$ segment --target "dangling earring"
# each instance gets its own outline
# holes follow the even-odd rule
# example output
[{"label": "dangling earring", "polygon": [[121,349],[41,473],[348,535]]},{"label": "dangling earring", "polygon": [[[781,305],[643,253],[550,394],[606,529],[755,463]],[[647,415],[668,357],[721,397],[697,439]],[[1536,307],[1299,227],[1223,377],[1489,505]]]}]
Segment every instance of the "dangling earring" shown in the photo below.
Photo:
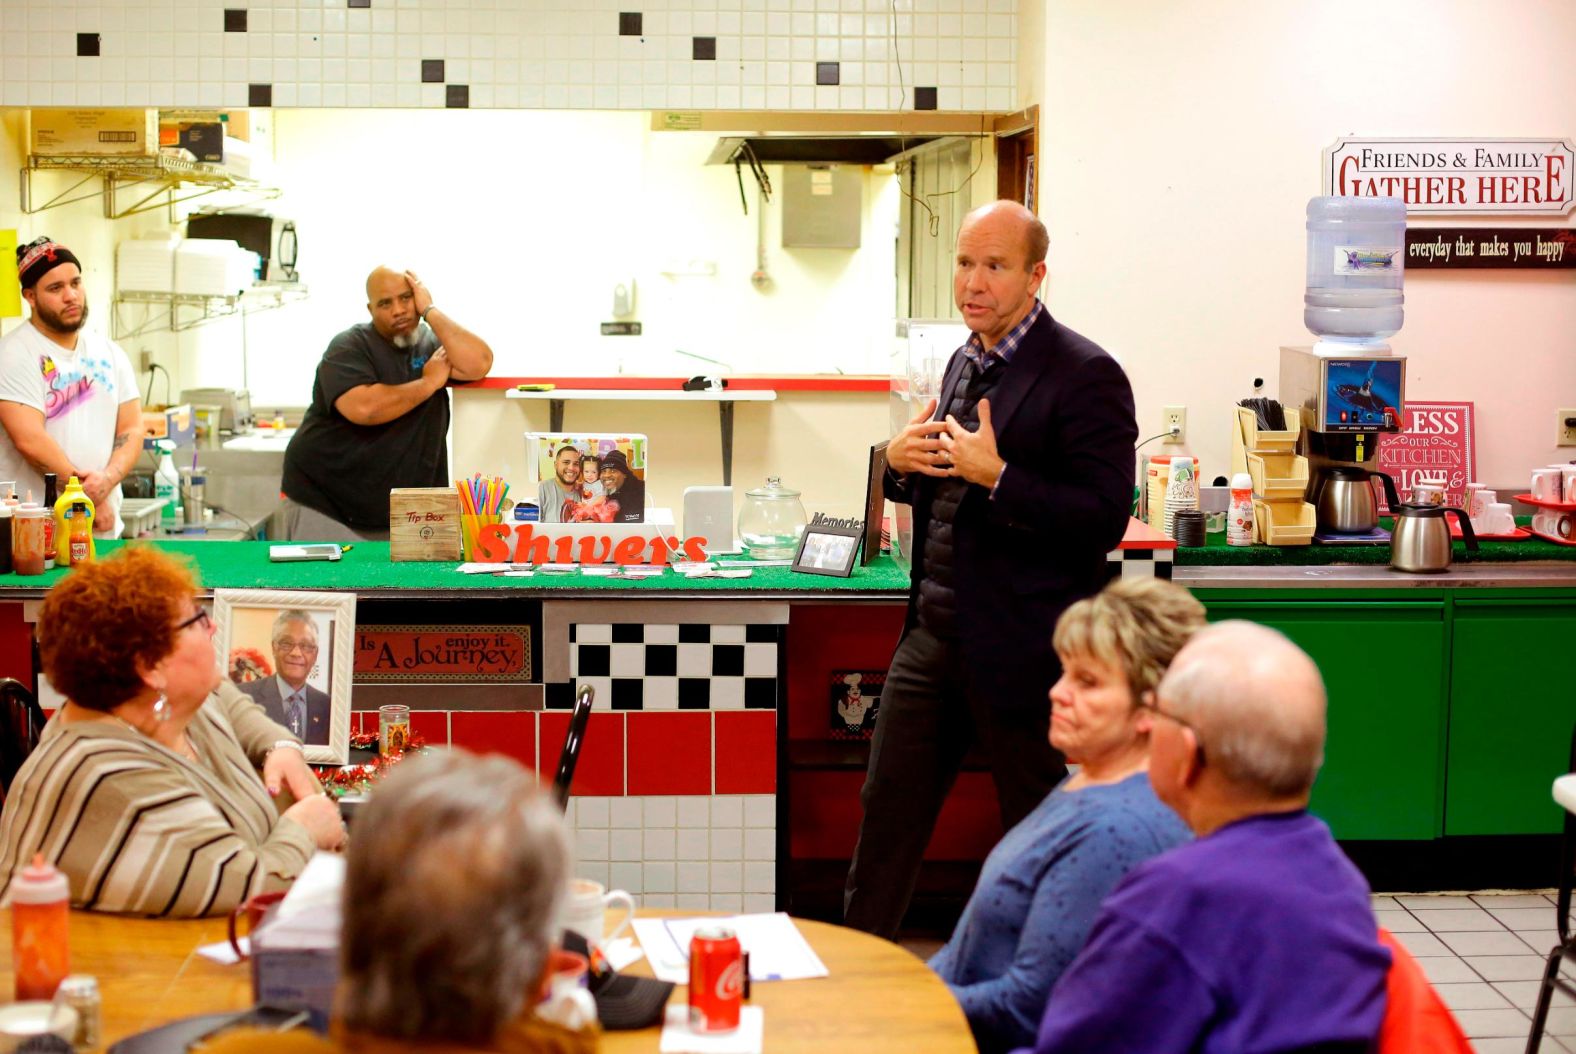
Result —
[{"label": "dangling earring", "polygon": [[161,723],[168,722],[173,716],[172,709],[169,705],[165,695],[162,691],[153,704],[153,708],[155,721]]}]

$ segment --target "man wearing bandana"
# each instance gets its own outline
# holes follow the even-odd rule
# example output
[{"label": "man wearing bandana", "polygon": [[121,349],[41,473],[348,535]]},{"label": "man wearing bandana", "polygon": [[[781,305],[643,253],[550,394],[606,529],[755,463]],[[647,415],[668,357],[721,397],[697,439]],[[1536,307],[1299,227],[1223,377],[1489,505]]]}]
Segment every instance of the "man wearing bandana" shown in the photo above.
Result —
[{"label": "man wearing bandana", "polygon": [[383,540],[389,536],[389,491],[394,488],[450,486],[445,445],[450,415],[447,384],[485,378],[494,361],[490,346],[435,305],[431,294],[414,272],[378,267],[366,280],[370,319],[333,338],[317,369],[311,404],[285,455],[282,489],[287,499],[281,525],[285,537],[308,541]]},{"label": "man wearing bandana", "polygon": [[95,505],[95,535],[118,538],[123,526],[119,513],[122,481],[131,470],[141,450],[141,408],[135,373],[124,350],[104,336],[84,328],[89,312],[79,261],[69,249],[43,236],[17,249],[18,276],[31,318],[0,341],[0,479],[16,480],[17,495],[43,501],[43,473],[55,473],[62,486],[75,475]]}]

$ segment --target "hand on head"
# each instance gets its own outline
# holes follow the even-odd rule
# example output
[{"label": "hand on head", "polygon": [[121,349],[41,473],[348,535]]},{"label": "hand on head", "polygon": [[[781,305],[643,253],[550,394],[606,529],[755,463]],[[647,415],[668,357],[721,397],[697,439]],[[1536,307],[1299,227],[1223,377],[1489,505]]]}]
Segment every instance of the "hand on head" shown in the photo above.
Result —
[{"label": "hand on head", "polygon": [[407,270],[403,272],[404,279],[409,285],[414,297],[414,306],[418,316],[423,315],[432,304],[433,300],[432,294],[416,274],[412,270]]}]

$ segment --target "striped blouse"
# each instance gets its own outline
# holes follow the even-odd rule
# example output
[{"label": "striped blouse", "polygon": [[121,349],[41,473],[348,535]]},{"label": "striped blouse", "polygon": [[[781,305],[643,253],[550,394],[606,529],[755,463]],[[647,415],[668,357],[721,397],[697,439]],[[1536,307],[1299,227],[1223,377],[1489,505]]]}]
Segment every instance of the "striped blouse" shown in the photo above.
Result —
[{"label": "striped blouse", "polygon": [[315,847],[305,826],[281,818],[258,773],[265,755],[278,740],[294,738],[226,680],[193,716],[186,733],[200,760],[196,763],[116,721],[62,722],[59,712],[47,723],[39,743],[17,774],[0,814],[0,895],[8,902],[11,876],[40,851],[67,875],[74,908],[163,917],[196,917],[226,913],[254,893],[284,888],[300,873]]}]

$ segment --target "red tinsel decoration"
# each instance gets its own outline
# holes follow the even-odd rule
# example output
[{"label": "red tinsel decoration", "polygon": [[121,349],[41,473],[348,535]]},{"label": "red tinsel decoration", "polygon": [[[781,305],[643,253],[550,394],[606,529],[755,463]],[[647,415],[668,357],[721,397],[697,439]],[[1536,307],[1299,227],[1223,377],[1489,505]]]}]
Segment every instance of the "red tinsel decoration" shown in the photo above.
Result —
[{"label": "red tinsel decoration", "polygon": [[[390,768],[405,757],[425,750],[424,738],[419,733],[411,733],[404,753],[390,756],[377,755],[369,763],[341,766],[314,766],[314,770],[329,796],[338,799],[346,794],[366,792],[385,776]],[[351,748],[376,750],[380,741],[377,732],[352,732],[350,736]]]}]

